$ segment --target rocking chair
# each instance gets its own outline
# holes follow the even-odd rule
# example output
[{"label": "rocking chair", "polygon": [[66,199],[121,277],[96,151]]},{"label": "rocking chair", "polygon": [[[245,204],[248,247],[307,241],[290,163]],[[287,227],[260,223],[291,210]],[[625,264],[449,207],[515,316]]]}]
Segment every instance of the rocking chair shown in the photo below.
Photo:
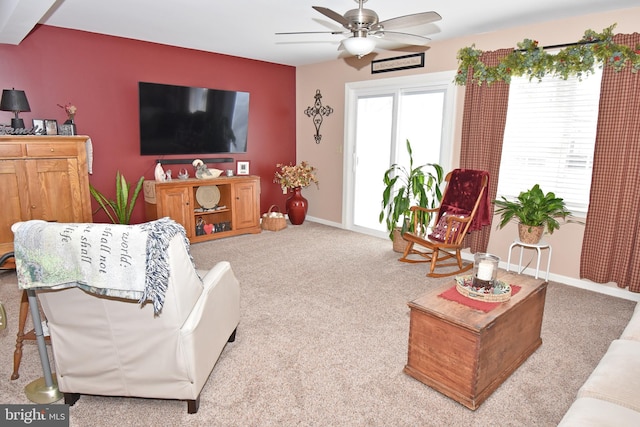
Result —
[{"label": "rocking chair", "polygon": [[[403,233],[403,237],[408,243],[402,257],[398,261],[411,263],[430,262],[430,270],[427,276],[432,277],[445,277],[465,272],[472,268],[472,263],[463,264],[461,256],[462,242],[468,232],[481,229],[485,225],[490,225],[490,213],[488,196],[487,192],[489,175],[486,171],[465,169],[455,169],[447,174],[445,180],[447,184],[440,207],[431,209],[418,206],[411,206],[411,212],[421,211],[426,214],[437,213],[433,229],[421,227],[418,215],[414,215],[413,231]],[[458,269],[441,272],[440,267],[450,267],[457,265]],[[423,247],[424,251],[415,249],[416,245]],[[408,258],[416,254],[419,258]],[[440,262],[451,259],[455,261]]]}]

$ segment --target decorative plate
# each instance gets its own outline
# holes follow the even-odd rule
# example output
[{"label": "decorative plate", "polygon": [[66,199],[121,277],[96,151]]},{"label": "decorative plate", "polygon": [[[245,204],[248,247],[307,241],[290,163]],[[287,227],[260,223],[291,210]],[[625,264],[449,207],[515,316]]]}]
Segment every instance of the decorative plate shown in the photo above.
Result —
[{"label": "decorative plate", "polygon": [[220,200],[220,192],[217,186],[213,185],[214,186],[200,186],[196,191],[196,199],[201,206],[206,209],[210,209],[215,208]]},{"label": "decorative plate", "polygon": [[511,286],[499,280],[497,280],[492,289],[486,290],[483,288],[478,289],[473,286],[473,275],[467,275],[465,276],[458,276],[455,278],[457,291],[461,294],[472,299],[488,302],[503,302],[510,299],[512,291]]}]

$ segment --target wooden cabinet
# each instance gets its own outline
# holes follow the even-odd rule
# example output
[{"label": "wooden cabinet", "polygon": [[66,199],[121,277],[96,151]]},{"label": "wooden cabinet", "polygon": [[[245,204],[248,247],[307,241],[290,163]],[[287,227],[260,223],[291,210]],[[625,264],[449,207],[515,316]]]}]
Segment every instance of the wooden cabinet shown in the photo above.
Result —
[{"label": "wooden cabinet", "polygon": [[87,136],[0,136],[0,255],[13,251],[13,234],[10,226],[16,222],[34,219],[62,222],[92,222],[92,218],[86,154]]},{"label": "wooden cabinet", "polygon": [[[260,223],[260,178],[256,176],[235,176],[210,179],[175,179],[167,182],[145,181],[144,186],[146,220],[152,220],[168,216],[183,225],[191,242],[198,242],[236,235],[261,232]],[[206,191],[212,195],[213,199],[208,199],[204,208],[198,200],[203,200],[202,194]],[[197,230],[197,224],[205,224],[205,234]],[[209,204],[210,200],[214,201],[214,206]],[[204,188],[199,192],[200,186]]]},{"label": "wooden cabinet", "polygon": [[[92,222],[92,218],[86,150],[87,136],[0,136],[0,256],[12,252],[14,237],[10,227],[16,222],[34,219],[62,222]],[[23,292],[20,308],[12,380],[18,379],[24,340],[35,340],[35,331],[25,332],[28,309],[27,294]]]}]

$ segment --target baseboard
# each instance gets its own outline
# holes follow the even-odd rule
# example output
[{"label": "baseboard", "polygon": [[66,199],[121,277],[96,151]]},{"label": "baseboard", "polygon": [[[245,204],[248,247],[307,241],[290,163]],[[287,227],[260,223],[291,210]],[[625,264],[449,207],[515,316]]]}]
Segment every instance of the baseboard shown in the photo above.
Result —
[{"label": "baseboard", "polygon": [[310,216],[306,216],[305,220],[318,223],[321,224],[338,228],[345,229],[340,223],[329,221],[322,219]]},{"label": "baseboard", "polygon": [[[581,279],[555,274],[550,272],[549,277],[549,281],[551,281],[579,288],[628,300],[640,302],[640,293],[631,292],[626,289],[617,287],[615,283],[600,284],[587,280]],[[535,269],[528,267],[519,273],[531,276],[535,276]],[[464,260],[473,262],[473,254],[466,252],[462,252],[462,257]],[[506,269],[507,263],[501,260],[499,266]],[[543,277],[545,273],[541,271],[538,277]],[[517,270],[518,266],[511,265]]]}]

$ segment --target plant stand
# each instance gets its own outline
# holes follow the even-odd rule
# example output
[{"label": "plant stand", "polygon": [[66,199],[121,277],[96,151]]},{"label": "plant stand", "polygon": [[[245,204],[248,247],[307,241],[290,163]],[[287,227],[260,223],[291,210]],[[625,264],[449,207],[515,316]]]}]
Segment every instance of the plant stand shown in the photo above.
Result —
[{"label": "plant stand", "polygon": [[507,263],[506,271],[510,271],[511,253],[514,247],[519,246],[520,248],[520,254],[517,274],[521,274],[523,270],[522,268],[523,254],[524,248],[532,248],[536,250],[537,254],[537,261],[536,268],[535,279],[538,279],[539,273],[540,262],[541,254],[541,249],[548,249],[549,251],[547,259],[547,266],[545,280],[548,282],[552,252],[552,248],[550,244],[546,243],[545,241],[541,241],[537,243],[525,243],[517,239],[510,245],[508,258]]}]

